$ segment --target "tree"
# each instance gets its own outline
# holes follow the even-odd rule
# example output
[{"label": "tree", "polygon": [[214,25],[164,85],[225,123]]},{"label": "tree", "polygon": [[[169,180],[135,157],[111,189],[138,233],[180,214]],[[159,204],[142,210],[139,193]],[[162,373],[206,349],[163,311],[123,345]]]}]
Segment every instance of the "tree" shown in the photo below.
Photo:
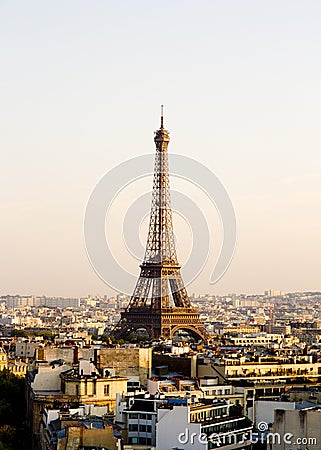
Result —
[{"label": "tree", "polygon": [[0,371],[0,450],[20,450],[25,447],[24,430],[25,413],[26,413],[24,393],[24,379],[13,374],[7,369],[2,370],[4,371]]},{"label": "tree", "polygon": [[11,336],[14,337],[21,337],[28,338],[28,333],[26,331],[17,329],[13,329],[11,333]]},{"label": "tree", "polygon": [[0,427],[0,442],[1,442],[6,446],[10,448],[11,446],[11,444],[15,437],[16,433],[16,429],[15,427],[11,425],[6,424],[1,426]]},{"label": "tree", "polygon": [[44,340],[49,340],[53,341],[55,336],[55,334],[48,330],[41,330],[39,331],[32,331],[30,334],[34,336],[42,336]]}]

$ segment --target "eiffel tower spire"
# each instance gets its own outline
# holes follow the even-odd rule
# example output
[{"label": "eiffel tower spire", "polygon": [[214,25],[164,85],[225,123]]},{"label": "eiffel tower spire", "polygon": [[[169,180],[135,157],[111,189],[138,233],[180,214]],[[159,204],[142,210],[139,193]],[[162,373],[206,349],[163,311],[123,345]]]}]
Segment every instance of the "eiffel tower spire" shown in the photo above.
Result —
[{"label": "eiffel tower spire", "polygon": [[170,139],[168,131],[163,128],[163,107],[162,105],[161,118],[161,125],[160,129],[156,131],[154,140],[156,147],[152,199],[149,230],[145,255],[144,262],[155,263],[178,263],[175,246],[172,219],[172,215],[170,193],[170,187],[168,161],[168,157],[167,152]]},{"label": "eiffel tower spire", "polygon": [[154,141],[156,147],[150,220],[145,254],[138,280],[126,311],[122,313],[120,322],[116,327],[114,333],[116,337],[125,337],[138,328],[145,328],[149,333],[151,337],[172,337],[175,331],[180,328],[189,330],[195,337],[203,339],[208,335],[199,318],[199,314],[191,305],[181,274],[176,252],[174,236],[170,192],[168,157],[169,132],[164,128],[163,105],[161,111],[161,126],[155,133]]}]

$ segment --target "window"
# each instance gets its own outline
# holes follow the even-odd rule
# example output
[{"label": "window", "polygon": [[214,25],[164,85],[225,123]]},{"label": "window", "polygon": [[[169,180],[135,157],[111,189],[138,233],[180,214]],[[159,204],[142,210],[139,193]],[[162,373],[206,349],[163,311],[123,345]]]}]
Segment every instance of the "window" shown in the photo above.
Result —
[{"label": "window", "polygon": [[138,431],[138,424],[129,424],[129,431]]},{"label": "window", "polygon": [[147,432],[150,433],[152,432],[152,426],[151,425],[147,425]]},{"label": "window", "polygon": [[146,432],[146,425],[140,425],[139,427],[139,431],[142,432]]},{"label": "window", "polygon": [[138,438],[136,437],[130,437],[129,440],[130,443],[133,444],[138,444]]},{"label": "window", "polygon": [[136,413],[131,413],[130,415],[129,413],[129,418],[132,419],[138,419],[138,414]]},{"label": "window", "polygon": [[145,420],[147,420],[148,417],[147,414],[140,414],[140,419]]},{"label": "window", "polygon": [[110,394],[110,386],[108,385],[104,385],[104,394],[105,396],[109,396]]}]

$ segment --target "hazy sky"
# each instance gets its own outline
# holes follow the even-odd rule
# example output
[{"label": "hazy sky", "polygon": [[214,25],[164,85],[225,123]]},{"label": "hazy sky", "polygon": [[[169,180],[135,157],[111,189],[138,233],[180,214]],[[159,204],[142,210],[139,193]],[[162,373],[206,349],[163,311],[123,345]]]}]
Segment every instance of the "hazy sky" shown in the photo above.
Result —
[{"label": "hazy sky", "polygon": [[224,1],[152,0],[32,1],[1,0],[0,5],[0,111],[1,217],[0,221],[1,257],[0,293],[63,295],[105,294],[110,291],[94,272],[87,258],[83,240],[83,217],[88,198],[97,181],[110,169],[122,161],[154,150],[153,133],[159,124],[159,104],[166,105],[166,126],[171,132],[170,151],[197,159],[217,174],[232,197],[238,221],[238,243],[234,259],[226,275],[212,288],[204,274],[189,288],[189,292],[261,292],[266,289],[299,290],[321,290],[320,266],[321,244],[321,26],[321,2],[317,0]]}]

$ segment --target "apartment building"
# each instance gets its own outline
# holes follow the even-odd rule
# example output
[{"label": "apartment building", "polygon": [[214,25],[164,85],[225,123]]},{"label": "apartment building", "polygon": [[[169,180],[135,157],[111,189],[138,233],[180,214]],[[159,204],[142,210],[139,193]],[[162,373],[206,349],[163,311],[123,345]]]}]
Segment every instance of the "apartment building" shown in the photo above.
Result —
[{"label": "apartment building", "polygon": [[81,404],[93,404],[96,406],[107,406],[109,414],[116,410],[116,393],[127,391],[127,378],[123,377],[115,377],[111,376],[107,377],[101,376],[93,363],[85,360],[80,360],[78,363],[72,366],[64,364],[62,361],[38,364],[37,368],[27,374],[26,381],[27,423],[29,429],[31,433],[31,445],[32,449],[36,449],[39,443],[40,433],[40,425],[44,408],[61,407],[66,404],[72,407],[77,407]]},{"label": "apartment building", "polygon": [[196,448],[200,450],[207,450],[222,447],[226,450],[251,450],[251,439],[252,424],[250,420],[240,414],[238,409],[224,401],[214,402],[205,400],[195,403],[191,403],[186,399],[169,399],[167,403],[161,406],[158,410],[157,423],[156,446],[157,450],[167,450],[171,448],[178,448],[186,450],[193,450]]}]

